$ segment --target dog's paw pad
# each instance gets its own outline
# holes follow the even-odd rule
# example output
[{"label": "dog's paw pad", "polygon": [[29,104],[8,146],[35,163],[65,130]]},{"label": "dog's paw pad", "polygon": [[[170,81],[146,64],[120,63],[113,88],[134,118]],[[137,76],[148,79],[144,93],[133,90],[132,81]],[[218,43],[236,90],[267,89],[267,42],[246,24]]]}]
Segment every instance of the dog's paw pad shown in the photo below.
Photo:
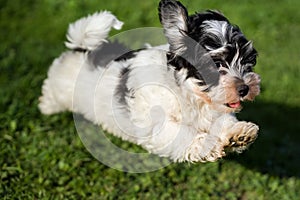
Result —
[{"label": "dog's paw pad", "polygon": [[226,146],[227,148],[231,148],[235,151],[240,152],[247,148],[247,146],[248,146],[254,142],[257,137],[258,130],[259,130],[258,126],[250,122],[239,122],[233,126],[231,130],[228,138],[229,138],[228,144]]}]

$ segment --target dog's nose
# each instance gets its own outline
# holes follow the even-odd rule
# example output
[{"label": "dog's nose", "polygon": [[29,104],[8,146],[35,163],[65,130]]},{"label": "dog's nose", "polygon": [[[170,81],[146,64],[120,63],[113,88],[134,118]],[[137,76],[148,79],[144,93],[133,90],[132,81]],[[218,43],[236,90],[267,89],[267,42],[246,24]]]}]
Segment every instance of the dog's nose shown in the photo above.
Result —
[{"label": "dog's nose", "polygon": [[249,86],[242,84],[244,85],[239,86],[238,89],[237,89],[240,96],[243,97],[247,95],[249,91]]}]

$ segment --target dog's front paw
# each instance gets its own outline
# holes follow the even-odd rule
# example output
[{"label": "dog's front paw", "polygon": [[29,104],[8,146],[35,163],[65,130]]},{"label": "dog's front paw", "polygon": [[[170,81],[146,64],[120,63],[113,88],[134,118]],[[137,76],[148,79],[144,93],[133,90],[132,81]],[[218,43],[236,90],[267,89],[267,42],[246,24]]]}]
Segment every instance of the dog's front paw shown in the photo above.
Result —
[{"label": "dog's front paw", "polygon": [[208,134],[198,134],[194,139],[192,143],[186,151],[185,160],[191,162],[213,162],[218,160],[225,156],[226,154],[223,147],[221,142],[218,138]]},{"label": "dog's front paw", "polygon": [[237,122],[229,131],[229,133],[227,136],[228,140],[226,146],[225,144],[225,149],[233,151],[239,152],[239,153],[246,149],[249,145],[253,143],[257,137],[257,135],[259,128],[256,124],[250,122],[246,122],[242,121],[241,122]]}]

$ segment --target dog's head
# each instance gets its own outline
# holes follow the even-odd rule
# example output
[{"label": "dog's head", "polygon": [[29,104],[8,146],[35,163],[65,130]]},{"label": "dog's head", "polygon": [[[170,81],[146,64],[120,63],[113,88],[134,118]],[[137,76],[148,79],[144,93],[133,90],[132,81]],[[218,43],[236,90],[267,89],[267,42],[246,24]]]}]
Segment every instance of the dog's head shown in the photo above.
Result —
[{"label": "dog's head", "polygon": [[164,29],[164,32],[170,46],[168,54],[168,61],[176,70],[176,78],[179,84],[186,85],[198,97],[208,103],[209,103],[226,112],[235,112],[240,110],[241,106],[240,102],[246,100],[253,100],[260,92],[260,76],[252,71],[256,63],[257,52],[253,47],[252,42],[247,40],[241,31],[237,26],[230,24],[229,20],[223,15],[216,11],[207,11],[189,16],[187,10],[180,2],[172,0],[162,0],[159,5],[159,17]]}]

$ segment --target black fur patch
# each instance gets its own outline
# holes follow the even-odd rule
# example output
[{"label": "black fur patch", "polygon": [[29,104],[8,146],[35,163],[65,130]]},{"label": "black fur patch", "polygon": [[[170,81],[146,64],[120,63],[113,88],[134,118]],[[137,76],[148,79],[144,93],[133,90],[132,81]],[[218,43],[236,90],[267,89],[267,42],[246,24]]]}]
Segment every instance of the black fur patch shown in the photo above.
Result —
[{"label": "black fur patch", "polygon": [[104,67],[110,62],[118,58],[131,51],[131,50],[124,45],[118,42],[119,41],[113,41],[115,42],[110,42],[102,44],[101,46],[94,50],[90,52],[89,51],[88,58],[89,60],[91,64],[92,64],[96,67]]},{"label": "black fur patch", "polygon": [[127,82],[129,77],[130,69],[127,67],[122,70],[120,74],[120,80],[115,92],[115,98],[118,99],[118,102],[123,105],[127,105],[126,96],[127,96],[129,92],[129,88],[127,86]]},{"label": "black fur patch", "polygon": [[214,42],[220,38],[207,38],[205,41],[203,27],[201,27],[204,21],[209,21],[213,20],[218,21],[224,21],[229,23],[228,19],[220,13],[219,13],[215,11],[208,10],[208,11],[201,13],[197,13],[193,15],[189,16],[188,25],[188,30],[187,32],[189,37],[190,37],[201,44],[202,45],[208,45],[216,48],[220,48],[221,46],[218,42]]},{"label": "black fur patch", "polygon": [[219,74],[216,67],[214,63],[209,56],[206,56],[202,54],[202,57],[198,59],[192,59],[191,57],[185,56],[184,57],[176,55],[173,53],[169,52],[167,55],[168,64],[174,67],[176,71],[180,71],[184,67],[187,71],[187,75],[186,79],[191,78],[191,77],[196,79],[199,80],[199,85],[201,86],[205,86],[205,85],[209,87],[217,85],[219,80]]},{"label": "black fur patch", "polygon": [[78,48],[72,49],[72,50],[76,52],[80,52],[83,53],[87,52],[87,50],[82,48],[76,47]]},{"label": "black fur patch", "polygon": [[207,10],[207,11],[200,13],[196,13],[193,15],[189,16],[189,23],[188,21],[189,26],[188,27],[191,32],[193,27],[197,27],[197,25],[201,24],[205,21],[215,20],[218,21],[224,21],[229,22],[227,18],[222,14],[220,12],[211,10]]},{"label": "black fur patch", "polygon": [[[164,13],[163,14],[164,10],[172,11],[168,14],[168,15],[175,11],[179,8],[181,8],[180,11],[182,11],[185,16],[188,16],[188,13],[184,6],[180,3],[182,2],[170,0],[161,0],[158,7],[159,19],[162,24],[162,21],[163,15],[167,15]],[[169,9],[165,9],[166,8],[167,8]]]},{"label": "black fur patch", "polygon": [[122,61],[130,59],[135,57],[138,52],[146,49],[144,48],[140,48],[142,49],[132,50],[127,52],[116,58],[115,61]]},{"label": "black fur patch", "polygon": [[[203,13],[197,13],[189,17],[188,28],[188,33],[187,31],[188,36],[203,46],[204,48],[208,46],[213,49],[217,49],[223,47],[226,49],[220,56],[213,57],[214,61],[222,60],[226,60],[227,63],[231,63],[238,50],[242,60],[241,64],[251,63],[251,64],[255,65],[256,61],[257,51],[253,48],[247,45],[248,41],[238,26],[230,24],[229,20],[224,16],[220,13],[213,11],[207,11]],[[222,21],[227,24],[225,36],[222,38],[207,31],[205,27],[201,26],[204,21],[212,21],[210,20],[218,21]],[[224,44],[224,40],[227,42]]]},{"label": "black fur patch", "polygon": [[169,53],[167,54],[168,64],[172,65],[175,69],[175,70],[179,71],[183,68],[187,69],[188,73],[187,74],[186,80],[187,79],[191,77],[195,78],[199,80],[202,80],[201,85],[205,85],[205,83],[202,76],[201,75],[193,65],[185,59],[172,53]]}]

